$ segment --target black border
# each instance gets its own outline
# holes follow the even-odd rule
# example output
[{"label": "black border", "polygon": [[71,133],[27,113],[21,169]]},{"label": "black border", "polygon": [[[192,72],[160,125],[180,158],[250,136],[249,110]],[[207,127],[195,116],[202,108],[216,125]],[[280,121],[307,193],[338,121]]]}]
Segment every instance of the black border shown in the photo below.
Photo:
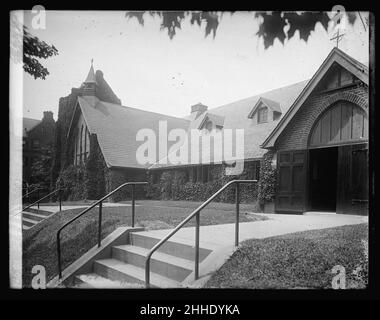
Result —
[{"label": "black border", "polygon": [[[252,311],[249,301],[253,299],[260,300],[274,299],[289,300],[297,299],[302,300],[318,299],[327,300],[356,300],[379,299],[379,277],[376,273],[378,269],[377,249],[375,245],[375,226],[378,219],[374,194],[376,154],[375,141],[375,36],[373,27],[370,42],[370,109],[370,140],[369,144],[370,156],[370,175],[372,179],[370,186],[369,240],[370,260],[369,288],[365,290],[263,290],[223,289],[196,289],[192,290],[184,289],[118,290],[95,290],[53,289],[41,290],[25,289],[19,290],[9,289],[9,262],[4,264],[5,254],[0,265],[2,271],[0,279],[1,287],[0,298],[7,300],[11,299],[24,300],[47,300],[66,299],[85,300],[89,299],[96,300],[130,300],[136,307],[148,304],[175,305],[187,303],[197,304],[216,303],[233,304],[238,303],[249,315]],[[45,0],[43,3],[22,4],[15,4],[7,10],[3,8],[2,12],[7,15],[1,20],[4,24],[2,30],[8,33],[2,38],[9,43],[9,16],[10,10],[27,9],[37,4],[43,4],[48,10],[141,10],[153,8],[141,3],[125,4],[126,9],[122,6],[96,2],[87,3],[81,2],[70,3],[66,1],[47,4]],[[3,253],[9,251],[8,224],[8,200],[9,188],[7,192],[4,181],[2,193],[2,212],[0,228],[2,238],[0,243],[3,247]],[[258,3],[258,7],[267,10],[275,10],[280,7],[284,10],[309,10],[314,11],[329,10],[336,2],[326,5],[319,2],[310,4],[313,8],[305,8],[307,4],[303,1],[302,5],[283,3],[279,6],[268,3]],[[234,2],[234,8],[230,6],[220,9],[207,7],[204,2],[199,6],[195,2],[190,6],[176,3],[169,5],[160,5],[160,10],[188,10],[192,8],[198,10],[221,10],[225,11],[250,10],[255,9]],[[358,10],[371,11],[371,7],[361,1],[348,5],[343,4],[349,11]],[[1,136],[3,149],[5,146],[9,153],[9,132],[4,124],[1,128],[4,132]],[[3,155],[3,173],[9,170],[9,163]],[[4,65],[3,70],[9,70],[9,56],[3,59]],[[373,12],[370,18],[372,24],[376,18]],[[3,79],[9,77],[4,73]]]}]

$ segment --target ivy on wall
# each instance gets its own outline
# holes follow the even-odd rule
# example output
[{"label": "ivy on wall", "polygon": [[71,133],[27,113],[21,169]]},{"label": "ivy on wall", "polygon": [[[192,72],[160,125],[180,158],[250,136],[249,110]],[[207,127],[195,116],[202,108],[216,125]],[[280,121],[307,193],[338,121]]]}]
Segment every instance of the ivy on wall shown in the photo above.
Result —
[{"label": "ivy on wall", "polygon": [[275,153],[269,150],[263,157],[261,161],[261,165],[260,176],[258,187],[258,199],[261,205],[266,202],[270,202],[274,200],[275,193],[276,177],[276,169],[272,168],[272,161]]},{"label": "ivy on wall", "polygon": [[[206,182],[196,182],[188,181],[186,172],[182,169],[168,169],[161,172],[153,171],[148,171],[148,179],[147,196],[149,199],[162,200],[174,200],[197,201],[202,201],[206,200],[227,183],[232,180],[237,179],[250,179],[249,175],[249,171],[246,165],[242,174],[238,176],[229,176],[225,175],[225,165],[216,165],[211,168],[212,181]],[[256,202],[258,186],[257,184],[241,186],[240,201],[248,203]],[[232,203],[235,202],[235,188],[232,187],[227,189],[215,199],[215,201]],[[154,183],[153,174],[159,174],[160,178],[158,182]]]},{"label": "ivy on wall", "polygon": [[95,134],[90,134],[90,151],[89,156],[86,162],[86,181],[85,181],[87,190],[86,199],[98,199],[106,194],[106,181],[105,176],[108,170],[107,168],[101,151]]},{"label": "ivy on wall", "polygon": [[65,190],[62,194],[64,200],[69,200],[98,199],[105,195],[105,176],[107,169],[104,159],[97,141],[96,135],[90,135],[90,154],[85,163],[78,165],[70,165],[60,171],[56,184],[56,186]]},{"label": "ivy on wall", "polygon": [[56,183],[56,187],[63,189],[61,196],[62,196],[62,200],[79,200],[86,199],[87,191],[85,180],[85,167],[82,165],[70,165],[61,171],[58,178]]}]

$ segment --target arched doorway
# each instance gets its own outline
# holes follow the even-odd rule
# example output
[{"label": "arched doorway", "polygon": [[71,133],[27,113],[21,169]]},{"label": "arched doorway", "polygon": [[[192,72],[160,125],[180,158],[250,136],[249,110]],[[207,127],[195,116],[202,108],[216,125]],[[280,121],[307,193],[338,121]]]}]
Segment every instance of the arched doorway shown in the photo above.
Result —
[{"label": "arched doorway", "polygon": [[351,102],[339,101],[323,112],[316,120],[309,135],[308,148],[308,208],[313,211],[328,211],[351,214],[367,213],[368,200],[368,116],[365,110]]}]

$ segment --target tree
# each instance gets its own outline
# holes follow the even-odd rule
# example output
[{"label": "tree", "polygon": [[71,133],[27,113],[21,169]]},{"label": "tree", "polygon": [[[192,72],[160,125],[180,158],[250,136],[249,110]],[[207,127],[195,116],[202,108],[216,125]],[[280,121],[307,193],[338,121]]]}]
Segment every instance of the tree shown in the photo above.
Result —
[{"label": "tree", "polygon": [[[327,12],[257,12],[252,15],[259,20],[259,29],[257,33],[258,37],[263,39],[265,50],[273,45],[275,38],[284,44],[285,39],[290,39],[294,36],[296,31],[299,31],[300,38],[306,42],[314,29],[317,23],[320,23],[327,32],[329,22],[333,21],[338,24],[345,14],[348,19],[348,23],[353,25],[358,15],[353,12],[343,12],[337,11],[337,14],[331,18],[328,16]],[[191,17],[190,21],[193,26],[196,22],[200,27],[203,21],[205,24],[205,37],[212,33],[214,38],[219,24],[223,16],[224,12],[210,12],[170,11],[149,11],[148,14],[153,17],[158,17],[161,21],[161,29],[167,29],[169,38],[173,39],[176,33],[177,29],[181,29],[181,25],[184,19],[189,16]],[[145,12],[141,11],[130,11],[126,13],[126,18],[136,18],[140,25],[144,25],[144,16]],[[287,25],[288,31],[284,30]],[[229,14],[233,15],[234,11]]]},{"label": "tree", "polygon": [[49,73],[46,67],[45,67],[35,58],[43,59],[47,59],[47,58],[58,54],[58,50],[52,44],[51,46],[34,36],[29,33],[27,27],[23,25],[23,67],[24,71],[35,77],[35,79],[39,78],[44,79]]},{"label": "tree", "polygon": [[49,73],[46,67],[45,67],[36,59],[46,59],[54,55],[58,55],[58,51],[53,45],[49,45],[35,36],[31,34],[26,26],[22,25],[15,14],[11,14],[11,25],[10,48],[10,58],[15,63],[21,63],[21,58],[22,56],[23,67],[24,71],[30,74],[36,79],[38,78],[45,79]]}]

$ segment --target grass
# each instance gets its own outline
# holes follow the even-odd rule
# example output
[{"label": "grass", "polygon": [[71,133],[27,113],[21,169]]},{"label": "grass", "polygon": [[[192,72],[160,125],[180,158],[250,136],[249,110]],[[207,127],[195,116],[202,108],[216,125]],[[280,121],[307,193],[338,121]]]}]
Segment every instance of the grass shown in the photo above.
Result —
[{"label": "grass", "polygon": [[[332,269],[336,264],[344,267],[346,271],[346,288],[364,288],[368,280],[367,276],[368,268],[368,251],[364,248],[368,240],[368,224],[360,224],[319,230],[308,231],[262,239],[253,239],[245,241],[223,266],[215,272],[206,284],[206,288],[239,288],[262,289],[283,289],[306,288],[323,289],[332,288],[332,279],[336,274],[332,274]],[[352,274],[358,267],[363,269],[358,276]]]},{"label": "grass", "polygon": [[[84,209],[76,209],[63,211],[42,222],[31,229],[23,232],[23,287],[30,287],[33,275],[31,271],[33,266],[40,265],[45,267],[48,281],[54,277],[57,273],[56,233],[61,226]],[[162,229],[171,228],[177,225],[201,203],[197,202],[175,201],[154,201],[142,200],[136,202],[136,225],[145,227],[149,229]],[[64,269],[95,245],[97,237],[98,209],[94,208],[61,232],[62,264]],[[201,225],[206,225],[230,223],[235,222],[235,204],[212,203],[201,212]],[[120,226],[131,225],[131,207],[103,207],[102,236],[103,238]],[[258,215],[246,215],[245,212],[254,210],[254,205],[242,204],[240,212],[240,221],[244,222],[267,219]],[[194,219],[186,226],[194,226]]]}]

